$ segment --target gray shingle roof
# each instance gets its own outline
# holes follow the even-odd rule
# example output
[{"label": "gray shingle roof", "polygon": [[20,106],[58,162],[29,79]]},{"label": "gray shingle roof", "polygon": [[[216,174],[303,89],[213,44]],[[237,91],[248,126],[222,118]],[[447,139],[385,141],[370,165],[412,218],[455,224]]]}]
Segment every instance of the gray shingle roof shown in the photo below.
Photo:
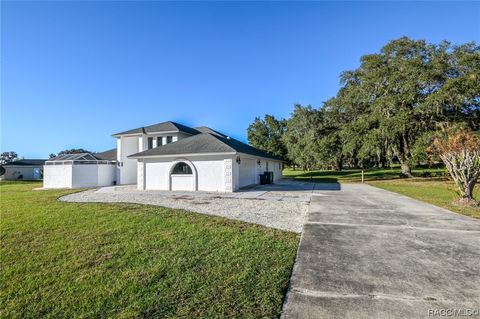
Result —
[{"label": "gray shingle roof", "polygon": [[164,122],[148,126],[142,127],[114,134],[113,136],[133,134],[140,134],[144,132],[148,133],[159,132],[182,132],[194,135],[199,133],[199,131],[184,125],[172,121]]},{"label": "gray shingle roof", "polygon": [[12,162],[2,165],[3,166],[10,166],[14,165],[19,166],[43,166],[46,160],[44,159],[22,159],[20,160],[16,160]]},{"label": "gray shingle roof", "polygon": [[228,136],[224,134],[210,128],[205,126],[201,126],[199,127],[195,127],[194,129],[202,133],[209,133],[215,135],[217,135],[222,137],[226,137]]},{"label": "gray shingle roof", "polygon": [[282,159],[278,157],[266,152],[251,146],[235,139],[231,138],[221,137],[217,137],[217,138],[238,152],[256,156],[261,157],[269,158],[278,160],[282,160]]},{"label": "gray shingle roof", "polygon": [[117,158],[117,149],[116,148],[102,152],[92,154],[97,158],[101,160],[116,160]]},{"label": "gray shingle roof", "polygon": [[146,156],[173,155],[190,154],[223,153],[234,153],[238,152],[256,156],[280,160],[280,159],[274,156],[232,138],[229,138],[215,134],[207,133],[202,133],[187,138],[181,139],[175,142],[127,156],[133,158],[140,158]]}]

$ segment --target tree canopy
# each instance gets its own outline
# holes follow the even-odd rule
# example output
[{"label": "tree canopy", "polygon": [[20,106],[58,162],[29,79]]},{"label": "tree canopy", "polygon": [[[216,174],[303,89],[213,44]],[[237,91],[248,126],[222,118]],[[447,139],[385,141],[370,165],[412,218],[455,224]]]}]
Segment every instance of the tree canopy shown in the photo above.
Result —
[{"label": "tree canopy", "polygon": [[265,115],[263,119],[257,117],[252,124],[248,127],[248,141],[252,146],[265,151],[280,158],[287,159],[286,155],[287,151],[286,147],[282,139],[282,137],[286,129],[286,120],[282,119],[278,120],[272,115]]},{"label": "tree canopy", "polygon": [[[446,41],[436,44],[430,44],[423,40],[414,40],[403,37],[389,42],[377,53],[361,56],[358,69],[343,72],[340,77],[340,88],[336,96],[327,101],[320,107],[295,105],[281,139],[287,151],[287,156],[293,163],[306,169],[319,168],[332,168],[341,169],[343,165],[362,167],[371,166],[388,166],[393,162],[400,162],[404,176],[410,176],[410,166],[418,162],[431,160],[431,155],[428,151],[436,133],[453,126],[458,126],[475,131],[480,129],[480,47],[473,42],[460,45],[453,45]],[[266,149],[278,139],[278,135],[270,135],[264,120],[257,119],[251,126],[256,133],[251,136],[249,127],[249,141],[255,146]],[[263,137],[257,140],[256,135]]]},{"label": "tree canopy", "polygon": [[89,151],[81,148],[77,149],[69,149],[61,151],[57,154],[52,153],[48,156],[51,158],[53,158],[57,156],[68,154],[72,154],[87,153],[93,153]]},{"label": "tree canopy", "polygon": [[0,165],[3,165],[11,162],[17,159],[18,159],[18,155],[16,152],[12,151],[8,151],[6,152],[2,152],[0,155]]}]

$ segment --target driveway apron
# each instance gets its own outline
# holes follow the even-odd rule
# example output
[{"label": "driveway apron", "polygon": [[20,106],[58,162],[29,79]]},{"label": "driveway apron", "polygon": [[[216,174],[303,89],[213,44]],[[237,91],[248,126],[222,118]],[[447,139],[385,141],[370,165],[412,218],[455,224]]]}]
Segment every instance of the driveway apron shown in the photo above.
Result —
[{"label": "driveway apron", "polygon": [[474,312],[480,310],[480,221],[397,194],[363,184],[342,184],[340,190],[317,191],[312,197],[309,210],[283,311],[282,318],[426,318],[438,316],[443,311],[455,311]]}]

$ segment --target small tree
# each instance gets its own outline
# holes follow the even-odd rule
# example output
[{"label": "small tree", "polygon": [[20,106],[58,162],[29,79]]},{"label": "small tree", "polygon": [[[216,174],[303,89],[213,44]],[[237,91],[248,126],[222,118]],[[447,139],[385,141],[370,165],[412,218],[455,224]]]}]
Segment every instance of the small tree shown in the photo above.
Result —
[{"label": "small tree", "polygon": [[277,120],[273,115],[265,115],[264,119],[257,117],[253,123],[249,125],[247,132],[248,132],[248,140],[249,144],[257,148],[265,151],[280,158],[285,159],[287,158],[287,150],[282,138],[286,130],[287,121],[283,119]]},{"label": "small tree", "polygon": [[453,130],[449,129],[443,136],[435,138],[434,143],[440,157],[446,166],[452,178],[456,184],[461,196],[459,203],[475,206],[479,204],[473,199],[473,191],[476,183],[480,175],[480,139],[469,131],[462,129]]},{"label": "small tree", "polygon": [[61,151],[57,154],[51,153],[50,155],[49,153],[49,158],[53,158],[57,156],[69,154],[89,153],[91,153],[90,151],[80,148],[78,149],[69,149]]},{"label": "small tree", "polygon": [[5,152],[1,153],[0,158],[0,165],[3,165],[11,162],[17,159],[18,158],[18,154],[17,153],[13,151],[8,151],[10,152]]}]

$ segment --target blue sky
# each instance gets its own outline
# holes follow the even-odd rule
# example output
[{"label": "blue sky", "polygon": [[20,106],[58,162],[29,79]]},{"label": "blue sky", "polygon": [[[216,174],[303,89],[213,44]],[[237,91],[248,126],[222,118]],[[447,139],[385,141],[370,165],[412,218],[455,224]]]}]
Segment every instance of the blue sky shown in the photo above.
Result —
[{"label": "blue sky", "polygon": [[187,125],[207,125],[246,142],[246,129],[256,116],[271,114],[287,118],[295,103],[318,105],[336,94],[340,72],[358,67],[360,55],[376,52],[388,41],[405,35],[435,43],[445,39],[458,44],[474,40],[480,42],[480,3],[471,2],[215,2],[1,2],[1,151],[13,150],[28,158],[40,158],[67,148],[85,148],[96,152],[115,147],[112,133],[168,120],[177,121]]}]

